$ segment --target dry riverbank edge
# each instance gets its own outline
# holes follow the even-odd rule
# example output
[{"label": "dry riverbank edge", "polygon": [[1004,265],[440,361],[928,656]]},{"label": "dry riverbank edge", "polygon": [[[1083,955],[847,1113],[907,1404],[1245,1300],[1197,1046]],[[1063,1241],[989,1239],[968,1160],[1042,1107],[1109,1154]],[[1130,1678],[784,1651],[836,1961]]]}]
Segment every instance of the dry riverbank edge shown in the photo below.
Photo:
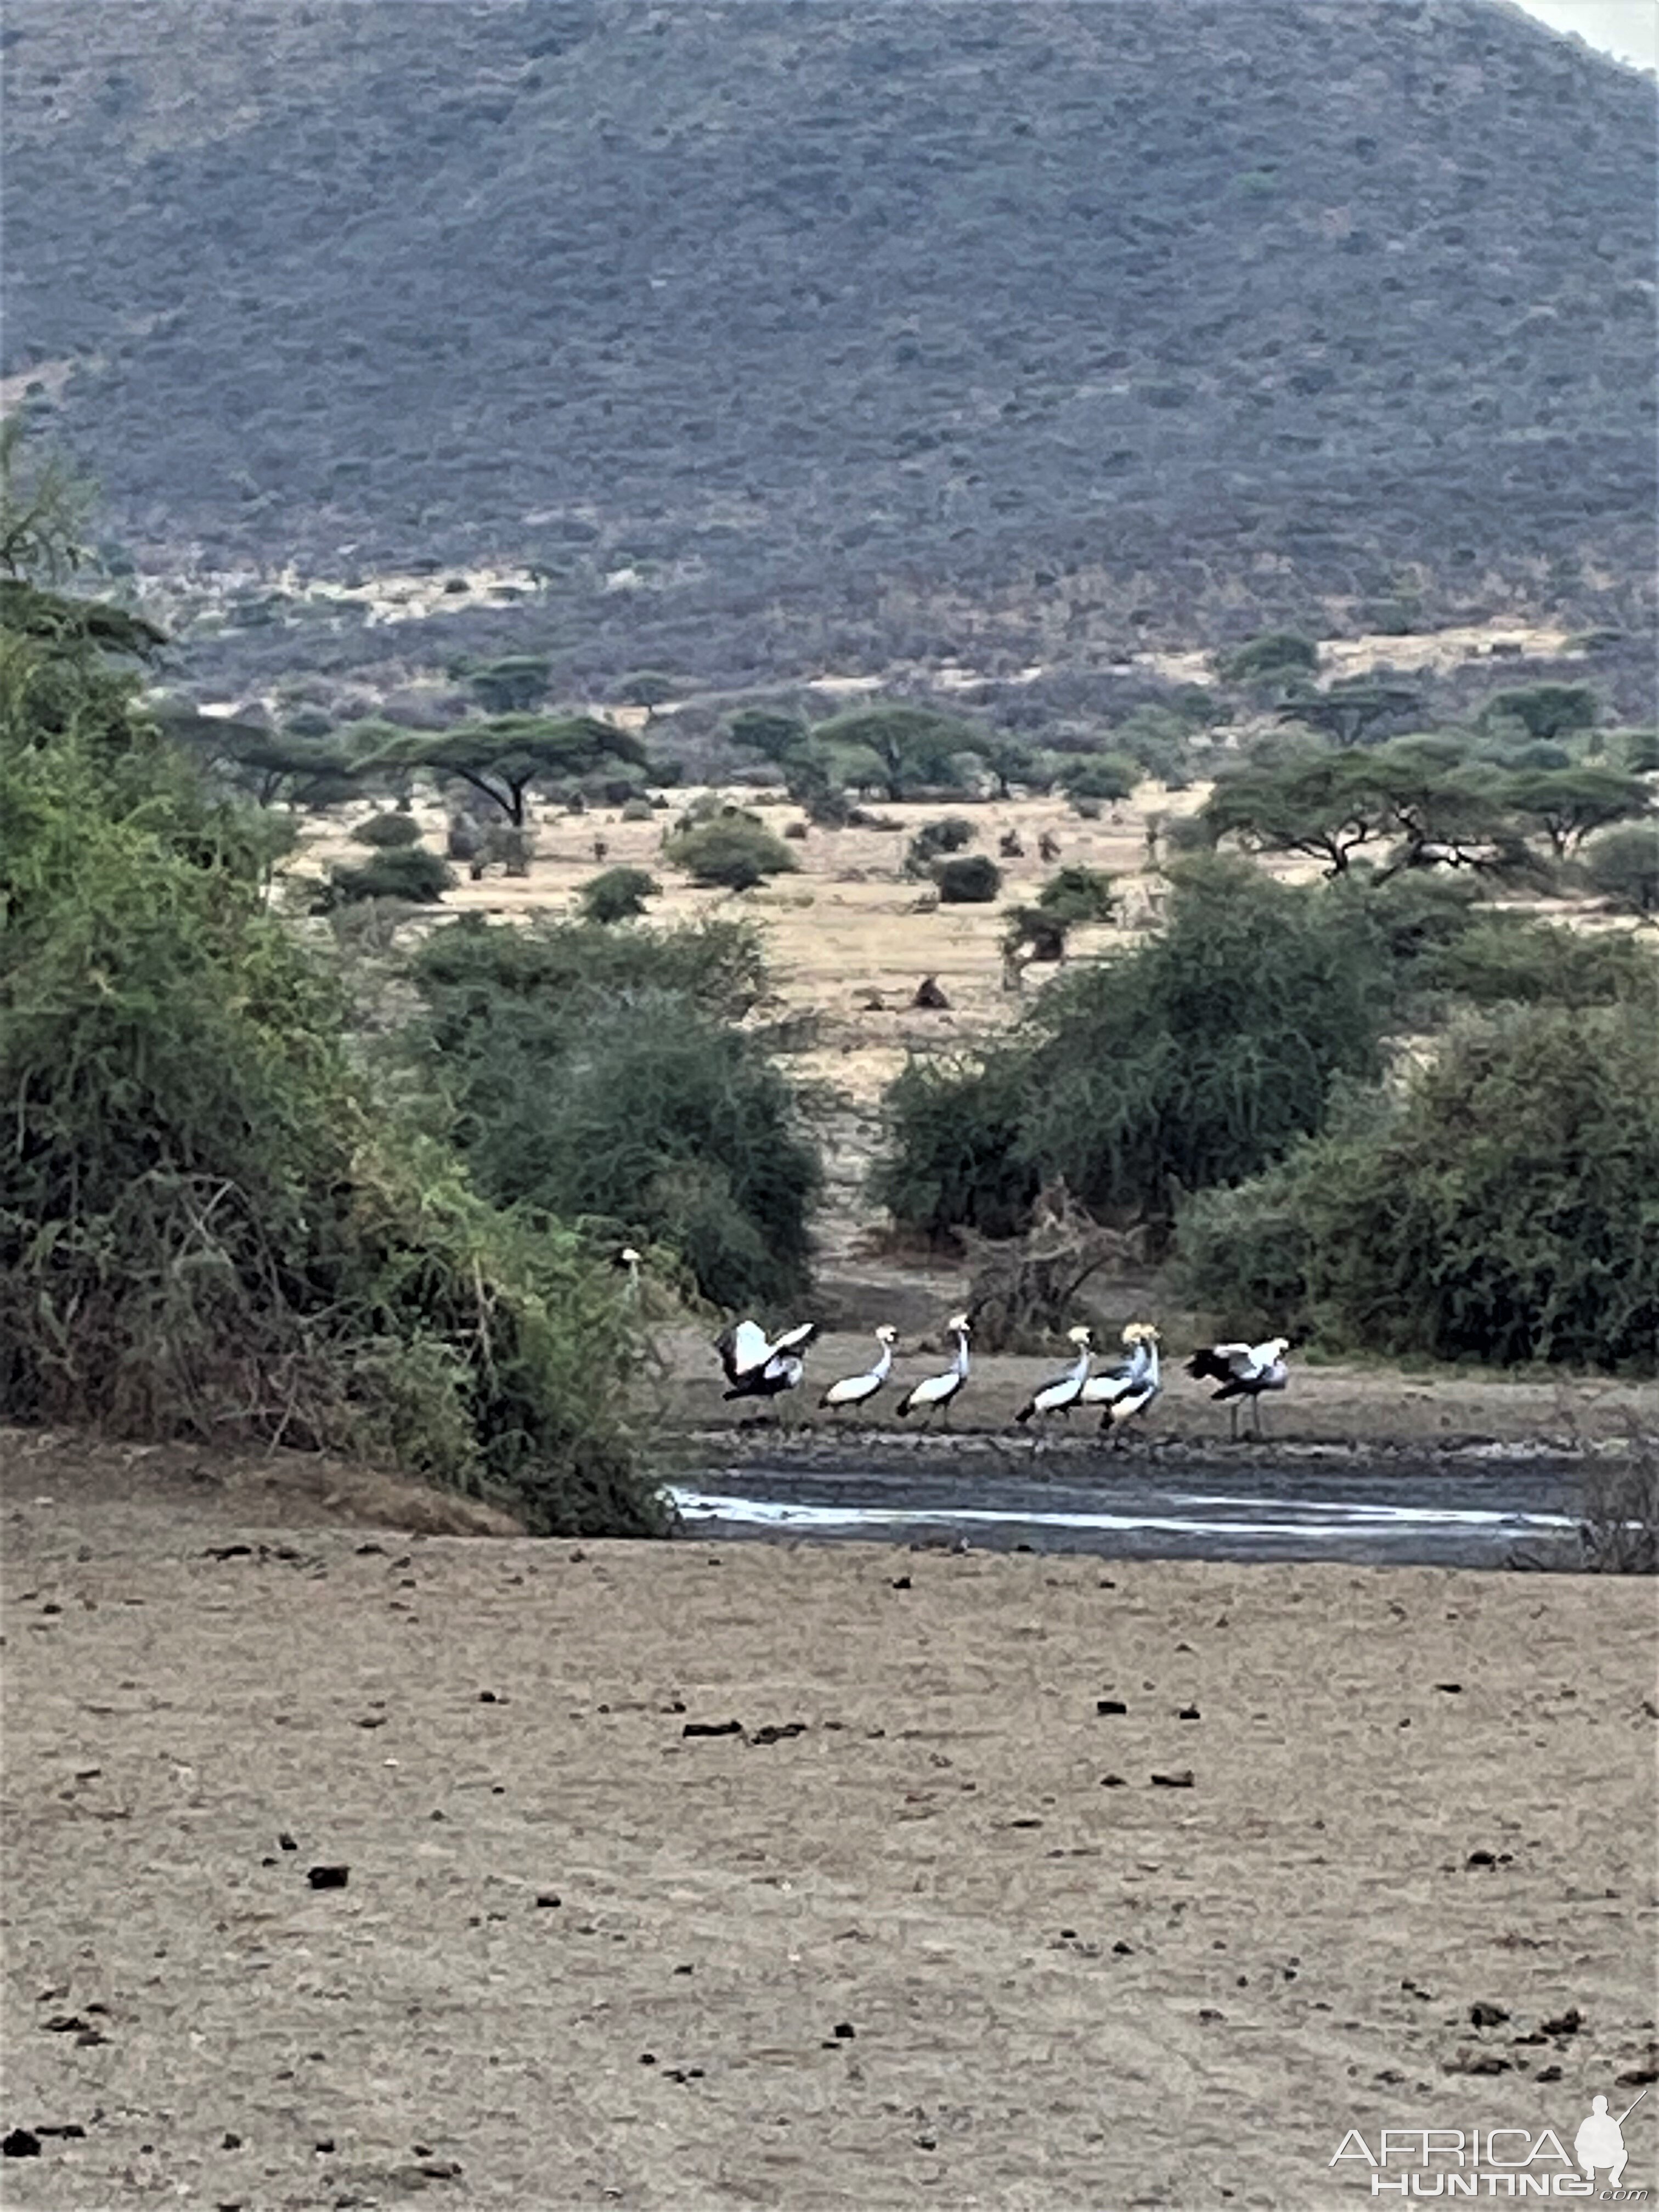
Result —
[{"label": "dry riverbank edge", "polygon": [[[1654,2075],[1655,1587],[1616,1579],[793,1547],[409,1537],[409,1498],[298,1462],[130,1449],[0,1433],[5,1534],[6,2125],[40,2144],[3,2169],[7,2206],[238,2205],[766,2206],[1335,2207],[1370,2198],[1368,2169],[1330,2163],[1351,2129],[1516,2127],[1571,2136],[1598,2093],[1620,2111]],[[1641,2106],[1626,2130],[1633,2185],[1659,2183],[1659,2133]],[[344,1888],[311,1886],[323,1866],[349,1868]]]}]

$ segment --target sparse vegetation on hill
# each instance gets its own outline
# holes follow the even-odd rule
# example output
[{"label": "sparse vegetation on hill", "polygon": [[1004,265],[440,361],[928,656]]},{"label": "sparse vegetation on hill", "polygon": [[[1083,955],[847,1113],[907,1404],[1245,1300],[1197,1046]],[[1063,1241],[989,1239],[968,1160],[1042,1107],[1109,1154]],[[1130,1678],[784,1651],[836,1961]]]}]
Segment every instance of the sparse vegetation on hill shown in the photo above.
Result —
[{"label": "sparse vegetation on hill", "polygon": [[[1218,645],[1345,623],[1399,634],[1522,605],[1640,638],[1651,578],[1654,113],[1651,83],[1485,0],[1365,8],[1308,0],[964,9],[951,0],[662,10],[647,26],[617,8],[170,4],[137,11],[92,0],[12,0],[7,16],[6,374],[41,370],[29,413],[54,421],[107,488],[106,548],[117,565],[223,576],[202,665],[362,665],[394,650],[361,600],[286,601],[270,579],[289,560],[347,588],[397,570],[433,600],[428,650],[474,663],[465,680],[489,713],[539,707],[544,662],[556,694],[597,696],[639,671],[719,678],[953,659],[1012,672],[1027,659],[1089,666],[1146,640]],[[525,564],[500,592],[477,579],[492,562]]]}]

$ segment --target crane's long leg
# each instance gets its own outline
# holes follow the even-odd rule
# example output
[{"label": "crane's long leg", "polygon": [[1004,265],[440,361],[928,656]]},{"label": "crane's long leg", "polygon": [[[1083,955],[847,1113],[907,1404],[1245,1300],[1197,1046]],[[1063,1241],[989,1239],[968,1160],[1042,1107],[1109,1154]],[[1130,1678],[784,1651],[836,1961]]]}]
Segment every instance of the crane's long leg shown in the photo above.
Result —
[{"label": "crane's long leg", "polygon": [[1230,1441],[1237,1441],[1237,1432],[1238,1401],[1235,1398],[1230,1401]]}]

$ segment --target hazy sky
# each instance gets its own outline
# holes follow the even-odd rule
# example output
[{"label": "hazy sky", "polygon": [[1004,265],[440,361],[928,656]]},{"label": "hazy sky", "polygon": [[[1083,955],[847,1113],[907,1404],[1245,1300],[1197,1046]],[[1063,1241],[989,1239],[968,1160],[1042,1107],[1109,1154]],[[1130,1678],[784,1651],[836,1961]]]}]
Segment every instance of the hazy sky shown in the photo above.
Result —
[{"label": "hazy sky", "polygon": [[1613,53],[1621,59],[1647,68],[1659,67],[1659,0],[1518,0],[1518,4],[1556,30],[1578,33],[1588,43]]}]

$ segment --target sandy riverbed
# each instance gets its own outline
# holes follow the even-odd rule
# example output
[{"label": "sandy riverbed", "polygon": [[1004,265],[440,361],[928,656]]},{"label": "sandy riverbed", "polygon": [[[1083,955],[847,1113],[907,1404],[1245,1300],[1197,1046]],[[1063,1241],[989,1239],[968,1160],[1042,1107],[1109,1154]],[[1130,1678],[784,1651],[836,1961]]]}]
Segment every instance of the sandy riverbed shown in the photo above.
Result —
[{"label": "sandy riverbed", "polygon": [[[1370,2193],[1328,2162],[1351,2125],[1576,2127],[1597,2091],[1625,2106],[1653,2070],[1654,1585],[1406,1570],[1212,1566],[882,1551],[550,1543],[397,1534],[427,1511],[399,1486],[185,1455],[82,1451],[10,1435],[4,1443],[7,1892],[5,2128],[82,2127],[0,2174],[6,2205],[458,2206],[1334,2206]],[[1654,2185],[1659,2127],[1637,2118],[1628,2182]],[[349,1864],[347,1887],[313,1890],[310,1868]]]}]

